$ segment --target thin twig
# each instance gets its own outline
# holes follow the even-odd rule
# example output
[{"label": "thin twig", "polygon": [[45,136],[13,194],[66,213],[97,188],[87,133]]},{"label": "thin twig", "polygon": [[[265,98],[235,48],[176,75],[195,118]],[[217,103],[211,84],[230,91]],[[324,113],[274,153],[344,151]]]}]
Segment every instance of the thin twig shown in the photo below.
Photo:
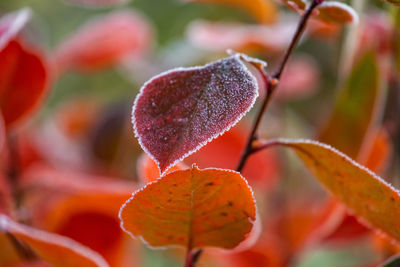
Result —
[{"label": "thin twig", "polygon": [[194,259],[192,252],[192,250],[191,249],[187,249],[187,250],[186,256],[185,263],[184,267],[193,267],[195,263],[193,259]]},{"label": "thin twig", "polygon": [[[247,160],[250,155],[258,151],[253,149],[253,143],[256,139],[256,133],[261,121],[263,115],[268,105],[273,94],[279,83],[279,80],[283,72],[290,57],[298,43],[304,31],[308,21],[313,12],[317,6],[324,2],[324,0],[313,0],[302,17],[299,23],[295,34],[292,39],[291,43],[288,48],[277,70],[272,77],[267,74],[264,69],[260,69],[259,67],[255,66],[260,73],[263,79],[266,86],[266,95],[252,127],[250,134],[240,160],[236,169],[239,173],[243,169]],[[199,249],[194,255],[189,249],[186,256],[185,267],[194,267],[200,256],[203,250]],[[251,62],[248,63],[252,64]]]},{"label": "thin twig", "polygon": [[282,74],[287,64],[288,60],[292,54],[300,39],[306,27],[308,21],[316,7],[321,4],[325,0],[313,0],[302,17],[298,25],[295,35],[294,35],[290,44],[284,55],[282,60],[277,70],[270,79],[265,71],[258,69],[266,83],[266,95],[264,99],[260,109],[257,115],[245,147],[236,169],[239,173],[244,167],[247,161],[249,156],[253,153],[252,149],[253,143],[256,138],[256,133],[260,124],[262,117],[265,112],[267,107],[274,92],[275,92]]}]

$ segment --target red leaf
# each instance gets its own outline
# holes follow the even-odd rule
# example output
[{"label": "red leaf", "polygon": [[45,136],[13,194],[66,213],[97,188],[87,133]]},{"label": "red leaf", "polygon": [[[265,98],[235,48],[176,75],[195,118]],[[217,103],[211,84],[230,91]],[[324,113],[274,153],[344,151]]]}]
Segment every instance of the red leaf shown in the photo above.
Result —
[{"label": "red leaf", "polygon": [[192,153],[236,124],[253,105],[258,94],[257,84],[254,77],[240,60],[238,54],[209,64],[203,67],[198,67],[183,69],[178,69],[166,72],[153,78],[143,86],[140,93],[136,99],[133,111],[133,122],[136,134],[143,149],[153,157],[158,164],[163,174],[168,168]]},{"label": "red leaf", "polygon": [[6,139],[5,125],[3,117],[1,113],[0,114],[0,155],[1,153],[1,152],[4,146]]},{"label": "red leaf", "polygon": [[29,246],[39,257],[55,266],[62,267],[73,267],[77,266],[98,267],[107,267],[108,265],[100,255],[76,242],[71,239],[47,232],[42,231],[20,224],[14,222],[4,215],[0,215],[0,232],[5,233],[10,233],[19,240],[21,240]]},{"label": "red leaf", "polygon": [[289,62],[285,71],[282,76],[278,91],[276,96],[281,100],[289,100],[301,98],[306,97],[313,94],[316,90],[318,85],[320,72],[316,64],[311,58],[304,56],[300,56],[294,59]]},{"label": "red leaf", "polygon": [[6,14],[6,15],[0,18],[0,51],[12,40],[17,36],[20,31],[28,21],[30,17],[31,11],[27,8],[26,8],[15,12]]},{"label": "red leaf", "polygon": [[18,41],[13,40],[9,42],[7,46],[0,52],[0,107],[4,118],[5,124],[7,128],[19,121],[34,110],[39,103],[45,92],[48,82],[48,70],[44,61],[40,54],[25,47]]},{"label": "red leaf", "polygon": [[10,214],[11,211],[13,206],[12,193],[12,192],[9,186],[9,182],[4,175],[0,175],[0,213],[5,214]]},{"label": "red leaf", "polygon": [[56,52],[56,63],[59,73],[69,69],[74,69],[84,71],[92,71],[111,66],[130,56],[139,56],[145,53],[151,47],[152,41],[152,30],[149,24],[145,18],[139,14],[132,11],[116,11],[106,16],[95,19],[89,22],[71,36],[66,39]]},{"label": "red leaf", "polygon": [[131,195],[132,191],[136,189],[136,183],[112,179],[100,176],[93,176],[74,171],[62,171],[44,167],[39,165],[26,171],[21,178],[21,185],[25,190],[25,207],[29,207],[32,214],[32,223],[42,229],[69,237],[98,252],[113,266],[119,266],[122,261],[122,252],[124,248],[124,236],[122,230],[119,226],[118,212],[119,208]]},{"label": "red leaf", "polygon": [[[297,21],[289,20],[288,21],[271,25],[250,25],[235,23],[207,22],[208,21],[195,21],[189,25],[187,33],[189,40],[196,46],[202,49],[219,52],[231,49],[243,52],[255,51],[258,52],[280,52],[288,46],[294,33]],[[274,35],[274,39],[270,37]]]},{"label": "red leaf", "polygon": [[[226,169],[235,169],[244,147],[249,133],[249,129],[248,125],[239,123],[239,124],[208,144],[206,146],[189,157],[184,161],[189,165],[196,162],[200,168],[204,168],[211,166]],[[277,184],[279,173],[279,162],[275,151],[269,150],[264,150],[253,155],[249,158],[248,163],[241,173],[243,174],[252,186],[257,186],[257,188],[270,188]]]},{"label": "red leaf", "polygon": [[[155,161],[152,159],[145,153],[143,153],[138,160],[137,167],[138,176],[139,180],[143,183],[148,183],[157,180],[159,177],[159,170],[157,165]],[[178,162],[178,163],[170,168],[167,172],[168,173],[177,170],[182,170],[190,168],[185,164],[181,162]]]}]

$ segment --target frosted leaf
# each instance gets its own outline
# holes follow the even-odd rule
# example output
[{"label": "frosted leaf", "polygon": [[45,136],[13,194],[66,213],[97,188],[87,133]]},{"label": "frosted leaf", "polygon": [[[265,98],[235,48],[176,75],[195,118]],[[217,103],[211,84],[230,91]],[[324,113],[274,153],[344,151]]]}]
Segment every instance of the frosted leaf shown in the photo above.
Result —
[{"label": "frosted leaf", "polygon": [[157,163],[162,174],[175,163],[194,152],[211,140],[217,137],[237,123],[252,106],[258,94],[257,84],[255,78],[240,60],[238,54],[209,64],[202,67],[182,68],[169,71],[161,74],[153,78],[144,85],[134,104],[132,118],[136,134],[142,147]]}]

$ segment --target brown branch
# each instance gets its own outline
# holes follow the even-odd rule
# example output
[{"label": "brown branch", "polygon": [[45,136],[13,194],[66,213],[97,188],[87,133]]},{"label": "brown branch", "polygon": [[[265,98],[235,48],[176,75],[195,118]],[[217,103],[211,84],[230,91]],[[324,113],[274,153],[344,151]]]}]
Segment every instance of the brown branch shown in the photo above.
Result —
[{"label": "brown branch", "polygon": [[[259,66],[255,66],[252,62],[247,62],[249,63],[256,67],[256,68],[260,73],[263,79],[266,86],[266,95],[264,99],[260,109],[253,124],[250,134],[243,152],[236,169],[239,173],[243,169],[250,155],[258,151],[257,149],[253,149],[253,143],[256,139],[256,133],[261,122],[262,117],[266,110],[273,94],[275,91],[279,83],[279,80],[283,72],[290,57],[298,43],[306,27],[307,23],[313,12],[317,6],[324,2],[324,0],[313,0],[302,17],[299,23],[296,31],[288,48],[285,53],[283,58],[277,70],[272,77],[269,77],[265,70],[260,68]],[[194,267],[198,260],[203,250],[201,249],[193,254],[189,249],[186,255],[185,267]]]},{"label": "brown branch", "polygon": [[258,112],[251,131],[236,170],[240,172],[242,171],[249,157],[253,153],[252,149],[253,143],[256,139],[256,133],[260,124],[262,117],[266,110],[272,96],[279,84],[279,81],[288,61],[299,41],[306,27],[308,21],[317,6],[321,4],[325,0],[313,0],[302,17],[299,23],[296,31],[288,48],[285,53],[281,62],[277,70],[272,77],[268,77],[265,71],[258,68],[263,78],[266,83],[266,92],[267,92],[260,109]]}]

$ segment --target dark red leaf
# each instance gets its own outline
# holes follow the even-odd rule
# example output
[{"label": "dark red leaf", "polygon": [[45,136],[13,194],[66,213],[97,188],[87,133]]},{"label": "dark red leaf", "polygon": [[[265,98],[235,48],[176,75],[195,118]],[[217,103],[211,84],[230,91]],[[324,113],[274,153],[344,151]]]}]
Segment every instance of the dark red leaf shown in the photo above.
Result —
[{"label": "dark red leaf", "polygon": [[258,94],[257,84],[254,77],[240,60],[238,55],[233,56],[211,63],[203,67],[198,67],[183,69],[178,69],[166,72],[153,78],[144,85],[135,102],[133,110],[133,122],[136,134],[143,149],[151,155],[158,164],[162,174],[171,166],[197,150],[211,140],[217,137],[237,123],[252,106]]}]

